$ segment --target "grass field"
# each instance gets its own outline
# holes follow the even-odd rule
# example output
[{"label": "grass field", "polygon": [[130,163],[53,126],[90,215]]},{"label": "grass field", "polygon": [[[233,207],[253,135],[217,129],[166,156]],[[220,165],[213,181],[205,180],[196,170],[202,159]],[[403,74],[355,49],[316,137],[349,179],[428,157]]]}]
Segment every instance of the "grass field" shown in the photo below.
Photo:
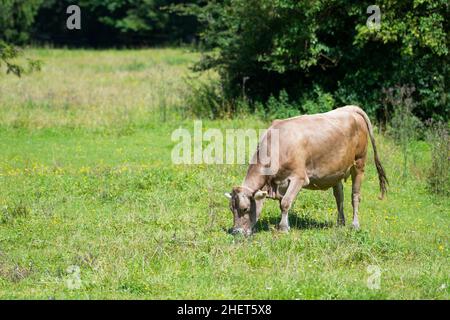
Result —
[{"label": "grass field", "polygon": [[[391,183],[387,199],[380,201],[377,179],[373,162],[369,161],[363,186],[360,210],[361,231],[335,227],[336,211],[332,191],[301,191],[290,214],[291,232],[283,235],[274,228],[280,217],[277,203],[267,202],[255,235],[248,239],[234,238],[225,231],[233,224],[224,192],[241,183],[247,168],[242,165],[205,165],[177,166],[171,164],[171,131],[180,127],[193,128],[193,120],[180,117],[184,94],[189,91],[183,79],[191,73],[188,68],[198,55],[181,49],[161,49],[126,51],[106,51],[38,49],[26,53],[45,62],[43,71],[18,79],[11,76],[0,75],[0,298],[77,299],[95,298],[146,299],[216,299],[220,298],[259,299],[449,299],[449,247],[450,199],[430,195],[426,190],[425,177],[430,156],[428,147],[423,141],[412,144],[414,155],[407,179],[402,177],[403,169],[401,152],[388,138],[377,135],[381,158]],[[203,128],[260,128],[269,125],[251,116],[237,119],[203,122]],[[351,184],[349,180],[344,186],[346,218],[351,218],[350,192]],[[379,268],[380,289],[369,289],[368,284],[375,275],[373,268]]]}]

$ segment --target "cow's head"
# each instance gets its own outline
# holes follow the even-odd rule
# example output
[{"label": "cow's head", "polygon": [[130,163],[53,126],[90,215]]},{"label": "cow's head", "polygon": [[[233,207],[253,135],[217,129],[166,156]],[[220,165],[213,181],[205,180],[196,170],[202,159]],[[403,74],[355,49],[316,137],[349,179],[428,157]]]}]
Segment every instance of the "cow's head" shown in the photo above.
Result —
[{"label": "cow's head", "polygon": [[252,234],[253,228],[259,217],[261,212],[263,200],[266,196],[268,192],[259,190],[254,193],[248,189],[243,187],[234,187],[231,193],[225,193],[225,196],[230,199],[230,208],[233,214],[234,223],[232,231],[233,234],[242,234],[247,236]]}]

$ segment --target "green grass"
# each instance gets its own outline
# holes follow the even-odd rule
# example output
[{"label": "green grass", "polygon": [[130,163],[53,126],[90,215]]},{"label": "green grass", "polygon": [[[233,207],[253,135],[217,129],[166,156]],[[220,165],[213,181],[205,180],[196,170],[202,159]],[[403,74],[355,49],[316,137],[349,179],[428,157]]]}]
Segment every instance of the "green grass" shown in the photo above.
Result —
[{"label": "green grass", "polygon": [[[413,144],[414,156],[407,181],[402,178],[402,157],[397,147],[385,137],[377,136],[381,157],[391,183],[387,200],[378,200],[378,184],[373,163],[369,161],[363,186],[360,213],[361,230],[356,232],[348,228],[335,228],[336,211],[332,191],[301,191],[290,214],[291,233],[279,234],[274,228],[280,217],[276,202],[267,202],[256,234],[249,239],[235,238],[225,231],[233,224],[224,192],[241,183],[247,167],[240,165],[208,165],[176,166],[171,164],[171,132],[180,126],[192,128],[192,120],[182,119],[176,111],[183,106],[183,94],[188,90],[182,78],[189,74],[189,65],[198,55],[176,49],[163,49],[128,51],[75,51],[38,49],[27,53],[44,61],[44,72],[19,79],[0,75],[0,298],[78,299],[97,298],[152,299],[201,298],[314,299],[449,299],[449,247],[450,201],[446,198],[433,196],[426,192],[425,174],[430,158],[428,146],[423,141]],[[259,128],[269,125],[250,116],[234,120],[204,121],[204,128]],[[381,285],[379,291],[367,288],[368,265],[377,265],[381,270]],[[70,289],[67,283],[73,276],[70,266],[79,266],[81,287]],[[345,185],[345,208],[347,220],[351,219],[350,191],[351,184],[349,180]],[[169,108],[167,122],[161,122],[161,102]]]}]

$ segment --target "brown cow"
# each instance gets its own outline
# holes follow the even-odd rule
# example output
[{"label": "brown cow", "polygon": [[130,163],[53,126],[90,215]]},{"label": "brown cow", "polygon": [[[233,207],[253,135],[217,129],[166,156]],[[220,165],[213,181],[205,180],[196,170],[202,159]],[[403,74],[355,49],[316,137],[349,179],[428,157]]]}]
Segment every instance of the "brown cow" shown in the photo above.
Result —
[{"label": "brown cow", "polygon": [[[288,212],[294,199],[302,188],[317,190],[325,190],[332,187],[338,210],[337,225],[345,225],[345,219],[343,209],[343,189],[342,180],[351,175],[352,185],[353,228],[359,228],[358,213],[358,208],[360,200],[360,190],[366,159],[369,135],[373,147],[375,164],[378,174],[382,199],[386,192],[387,178],[378,156],[371,123],[365,112],[357,106],[346,106],[326,113],[311,115],[304,115],[283,120],[275,120],[260,141],[258,148],[248,169],[246,177],[242,186],[233,188],[232,192],[224,194],[230,199],[230,208],[233,213],[234,221],[233,233],[242,233],[249,236],[260,215],[264,198],[268,196],[280,200],[281,218],[279,229],[285,232],[289,231]],[[267,164],[261,160],[259,150],[265,146],[271,163]],[[267,168],[275,163],[276,167],[272,174],[267,174]],[[279,137],[277,147],[273,149],[272,137]],[[277,135],[273,134],[276,129]]]}]

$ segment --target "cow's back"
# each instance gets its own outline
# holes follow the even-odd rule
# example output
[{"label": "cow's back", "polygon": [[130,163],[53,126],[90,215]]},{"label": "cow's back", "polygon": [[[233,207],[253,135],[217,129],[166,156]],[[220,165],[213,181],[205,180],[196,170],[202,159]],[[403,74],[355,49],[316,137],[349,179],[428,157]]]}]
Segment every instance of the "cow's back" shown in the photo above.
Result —
[{"label": "cow's back", "polygon": [[354,162],[358,157],[365,156],[367,149],[367,126],[363,118],[355,112],[355,106],[346,106],[326,113],[311,115],[304,115],[274,122],[270,129],[277,129],[280,137],[279,149],[280,159],[280,173],[295,171],[303,171],[308,177],[310,182],[308,187],[314,189],[325,189],[332,186],[341,179],[347,177]]}]

